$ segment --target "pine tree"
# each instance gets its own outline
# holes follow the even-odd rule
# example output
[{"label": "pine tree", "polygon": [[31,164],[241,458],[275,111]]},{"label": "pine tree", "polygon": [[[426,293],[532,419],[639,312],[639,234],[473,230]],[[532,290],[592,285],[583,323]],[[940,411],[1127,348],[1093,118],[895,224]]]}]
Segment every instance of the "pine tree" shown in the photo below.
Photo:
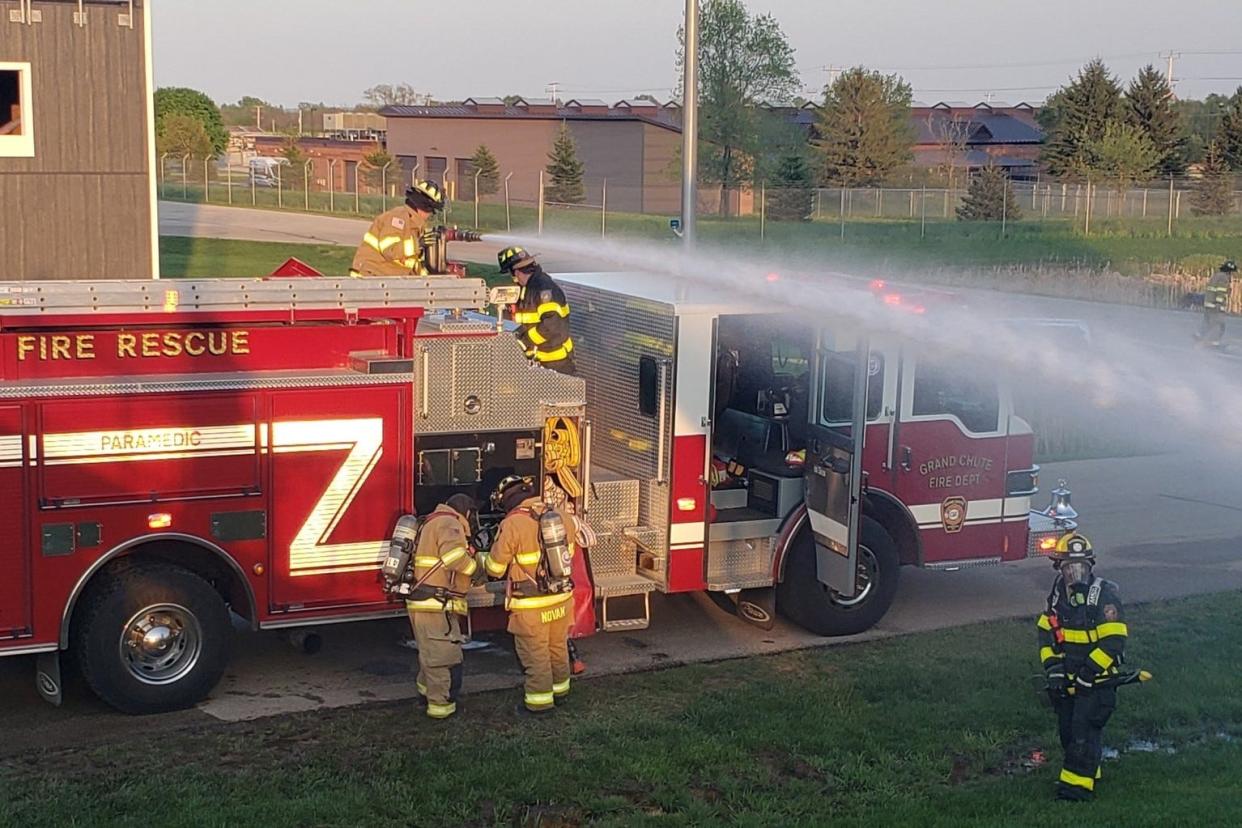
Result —
[{"label": "pine tree", "polygon": [[566,123],[563,121],[552,150],[548,157],[550,162],[546,169],[551,181],[546,190],[545,196],[547,201],[570,204],[582,203],[585,195],[583,183],[583,163],[577,158],[576,146]]},{"label": "pine tree", "polygon": [[1219,151],[1230,169],[1237,171],[1242,171],[1242,86],[1231,96],[1221,119],[1220,126],[1216,139]]},{"label": "pine tree", "polygon": [[772,182],[768,185],[766,211],[768,216],[775,220],[792,220],[799,221],[809,219],[812,211],[812,173],[804,153],[798,152],[788,152],[779,159]]},{"label": "pine tree", "polygon": [[1144,133],[1158,153],[1156,171],[1163,177],[1182,175],[1185,171],[1185,151],[1186,129],[1182,115],[1174,106],[1173,93],[1164,76],[1149,64],[1142,69],[1126,90],[1125,101],[1127,121]]},{"label": "pine tree", "polygon": [[472,158],[472,166],[478,176],[478,190],[480,195],[490,195],[496,193],[499,187],[499,170],[498,163],[495,157],[485,145],[480,144]]},{"label": "pine tree", "polygon": [[1233,208],[1233,180],[1220,143],[1215,141],[1208,149],[1201,167],[1202,176],[1195,184],[1192,200],[1192,212],[1196,215],[1220,216],[1230,214]]},{"label": "pine tree", "polygon": [[279,155],[288,163],[280,165],[281,184],[286,190],[302,189],[307,186],[306,173],[306,163],[309,159],[293,138],[288,138]]},{"label": "pine tree", "polygon": [[1044,160],[1053,176],[1079,180],[1091,174],[1089,146],[1102,138],[1107,124],[1121,119],[1124,113],[1120,85],[1101,60],[1097,58],[1086,65],[1071,83],[1054,94],[1050,100],[1049,112],[1043,120],[1049,132],[1044,149]]},{"label": "pine tree", "polygon": [[383,190],[385,186],[399,183],[401,179],[401,168],[394,157],[383,148],[363,156],[362,176],[364,180],[370,189],[378,192]]},{"label": "pine tree", "polygon": [[881,182],[885,176],[910,158],[914,138],[909,122],[911,89],[898,75],[882,75],[857,66],[844,72],[827,88],[817,127],[820,138],[815,143],[821,154],[825,181],[847,186]]},{"label": "pine tree", "polygon": [[1021,215],[1010,181],[1000,167],[988,166],[972,179],[962,203],[957,209],[958,220],[969,221],[999,221],[1003,217],[1009,221],[1017,221]]}]

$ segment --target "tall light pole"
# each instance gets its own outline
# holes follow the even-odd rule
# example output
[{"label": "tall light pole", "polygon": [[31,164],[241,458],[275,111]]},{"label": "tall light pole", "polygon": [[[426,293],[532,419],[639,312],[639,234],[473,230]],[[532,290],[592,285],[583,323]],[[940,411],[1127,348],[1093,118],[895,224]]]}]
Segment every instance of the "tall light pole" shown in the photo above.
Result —
[{"label": "tall light pole", "polygon": [[682,202],[681,218],[682,238],[687,248],[692,248],[696,241],[697,171],[697,152],[698,30],[699,15],[698,0],[686,0],[683,53],[683,75]]}]

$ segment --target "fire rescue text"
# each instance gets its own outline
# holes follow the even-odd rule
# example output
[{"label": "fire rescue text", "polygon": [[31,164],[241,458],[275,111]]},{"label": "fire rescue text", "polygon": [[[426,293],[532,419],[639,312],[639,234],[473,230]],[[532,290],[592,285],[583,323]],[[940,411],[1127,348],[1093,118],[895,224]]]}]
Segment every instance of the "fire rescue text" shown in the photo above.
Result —
[{"label": "fire rescue text", "polygon": [[69,335],[61,334],[20,335],[16,339],[18,361],[94,360],[102,350],[112,351],[117,359],[144,358],[242,355],[250,353],[249,330],[232,330],[228,331],[180,331],[95,334],[89,333]]}]

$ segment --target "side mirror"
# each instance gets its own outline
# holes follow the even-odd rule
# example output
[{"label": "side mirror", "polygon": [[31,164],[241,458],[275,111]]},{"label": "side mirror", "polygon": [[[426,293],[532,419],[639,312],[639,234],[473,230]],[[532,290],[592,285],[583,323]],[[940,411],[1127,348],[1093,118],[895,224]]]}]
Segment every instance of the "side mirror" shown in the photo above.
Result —
[{"label": "side mirror", "polygon": [[489,303],[493,305],[510,305],[515,303],[519,300],[521,288],[515,285],[493,287],[489,290],[488,299]]}]

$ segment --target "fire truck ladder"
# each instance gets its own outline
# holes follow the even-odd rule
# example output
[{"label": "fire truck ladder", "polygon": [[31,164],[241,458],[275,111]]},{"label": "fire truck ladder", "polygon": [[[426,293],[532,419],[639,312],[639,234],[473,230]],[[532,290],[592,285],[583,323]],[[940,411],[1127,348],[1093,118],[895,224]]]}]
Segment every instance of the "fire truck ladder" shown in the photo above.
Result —
[{"label": "fire truck ladder", "polygon": [[174,317],[189,321],[209,321],[215,316],[243,311],[283,321],[339,319],[351,320],[361,316],[382,316],[415,309],[455,311],[484,308],[488,301],[488,291],[481,278],[438,278],[348,279],[324,278],[244,279],[220,278],[152,281],[126,280],[97,280],[74,282],[0,282],[0,328],[37,325],[39,317],[61,320],[67,316],[108,316],[124,313],[131,323],[134,315],[149,315],[163,319]]}]

